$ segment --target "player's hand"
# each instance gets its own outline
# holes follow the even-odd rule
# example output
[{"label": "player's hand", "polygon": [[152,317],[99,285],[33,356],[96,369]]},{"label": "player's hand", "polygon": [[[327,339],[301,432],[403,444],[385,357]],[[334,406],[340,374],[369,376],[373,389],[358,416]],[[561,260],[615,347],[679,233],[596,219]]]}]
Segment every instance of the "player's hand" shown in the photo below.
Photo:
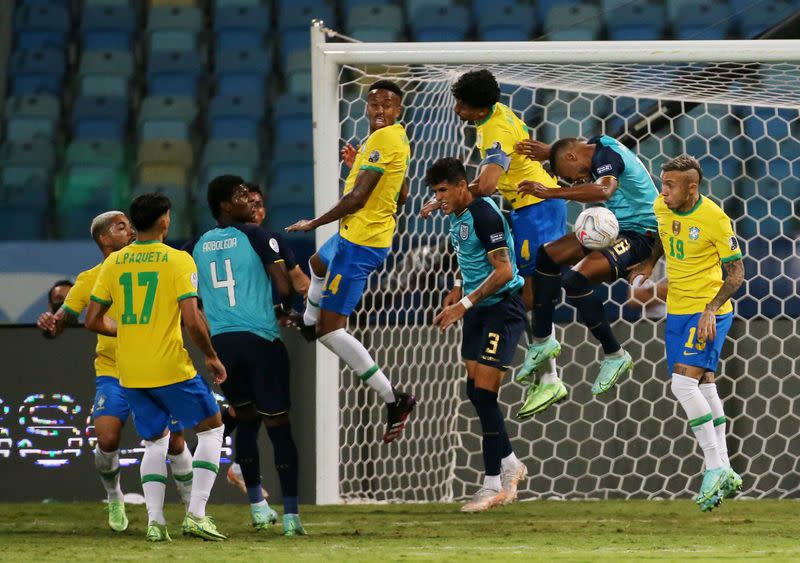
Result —
[{"label": "player's hand", "polygon": [[427,219],[431,214],[434,211],[440,208],[441,204],[434,198],[423,205],[420,211],[420,215],[423,219]]},{"label": "player's hand", "polygon": [[315,229],[316,228],[312,220],[308,219],[302,219],[291,225],[285,228],[285,232],[297,232],[295,231],[307,232]]},{"label": "player's hand", "polygon": [[440,332],[444,332],[448,328],[463,318],[466,311],[465,307],[460,302],[453,305],[451,305],[445,308],[438,314],[434,320],[434,325],[440,329]]},{"label": "player's hand", "polygon": [[528,180],[524,180],[518,185],[517,190],[521,195],[530,195],[542,199],[549,199],[553,194],[554,190],[545,186],[539,182]]},{"label": "player's hand", "polygon": [[716,336],[716,319],[715,312],[710,309],[706,308],[703,312],[698,322],[697,336],[698,342],[713,341]]},{"label": "player's hand", "polygon": [[651,278],[655,266],[648,260],[635,264],[628,269],[627,279],[630,285],[634,288],[641,286],[643,282]]},{"label": "player's hand", "polygon": [[344,163],[348,168],[352,168],[354,163],[355,158],[357,154],[357,150],[348,142],[341,150],[341,158]]},{"label": "player's hand", "polygon": [[54,314],[49,312],[44,312],[38,317],[36,325],[39,329],[50,335],[54,335],[56,328],[56,319]]},{"label": "player's hand", "polygon": [[549,159],[550,145],[546,143],[532,139],[526,139],[515,144],[514,148],[516,152],[523,155],[532,160],[539,161],[545,161]]},{"label": "player's hand", "polygon": [[225,367],[216,355],[214,358],[205,357],[205,365],[208,372],[215,384],[220,384],[227,379],[227,373]]},{"label": "player's hand", "polygon": [[452,289],[444,299],[442,304],[443,308],[446,308],[457,303],[461,300],[462,296],[462,287],[453,287]]}]

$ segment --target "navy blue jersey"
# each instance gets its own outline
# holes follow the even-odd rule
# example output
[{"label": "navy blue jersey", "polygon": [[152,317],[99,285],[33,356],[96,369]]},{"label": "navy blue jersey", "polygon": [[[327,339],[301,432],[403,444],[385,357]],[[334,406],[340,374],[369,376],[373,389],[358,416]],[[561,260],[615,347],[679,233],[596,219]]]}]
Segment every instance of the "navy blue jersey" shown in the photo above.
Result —
[{"label": "navy blue jersey", "polygon": [[517,265],[514,260],[514,244],[508,224],[496,204],[488,197],[476,198],[460,215],[450,214],[450,231],[451,241],[456,252],[459,266],[463,280],[464,295],[468,295],[478,288],[494,270],[488,258],[489,253],[502,249],[508,249],[514,277],[494,294],[481,301],[477,306],[487,306],[497,303],[508,293],[520,289],[524,283],[523,278],[518,273]]}]

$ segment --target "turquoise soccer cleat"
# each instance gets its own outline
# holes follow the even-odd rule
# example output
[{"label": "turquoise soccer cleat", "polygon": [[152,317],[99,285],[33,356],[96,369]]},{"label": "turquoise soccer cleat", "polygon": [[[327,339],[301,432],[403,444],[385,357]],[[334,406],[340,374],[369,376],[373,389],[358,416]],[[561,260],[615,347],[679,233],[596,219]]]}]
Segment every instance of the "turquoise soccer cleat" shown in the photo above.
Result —
[{"label": "turquoise soccer cleat", "polygon": [[532,382],[532,374],[539,369],[540,366],[550,358],[555,358],[561,353],[561,344],[552,336],[544,342],[531,344],[527,350],[523,364],[519,369],[515,375],[515,381],[519,383],[528,384]]},{"label": "turquoise soccer cleat", "polygon": [[726,480],[722,487],[723,493],[723,498],[732,498],[738,494],[742,489],[743,485],[743,481],[740,475],[735,472],[731,467],[727,467],[727,471]]},{"label": "turquoise soccer cleat", "polygon": [[632,371],[633,367],[632,358],[628,352],[623,351],[623,355],[619,357],[608,357],[602,362],[600,372],[592,387],[592,394],[598,395],[606,392],[613,388],[620,376],[625,372]]},{"label": "turquoise soccer cleat", "polygon": [[288,537],[297,536],[303,536],[308,535],[301,522],[298,514],[284,514],[283,519],[283,535]]},{"label": "turquoise soccer cleat", "polygon": [[720,504],[724,496],[724,486],[728,478],[728,467],[722,467],[715,469],[706,471],[704,475],[700,490],[695,500],[702,512],[711,511]]},{"label": "turquoise soccer cleat", "polygon": [[276,524],[278,516],[275,510],[268,505],[262,506],[255,506],[251,505],[252,526],[258,530],[266,529],[271,525]]}]

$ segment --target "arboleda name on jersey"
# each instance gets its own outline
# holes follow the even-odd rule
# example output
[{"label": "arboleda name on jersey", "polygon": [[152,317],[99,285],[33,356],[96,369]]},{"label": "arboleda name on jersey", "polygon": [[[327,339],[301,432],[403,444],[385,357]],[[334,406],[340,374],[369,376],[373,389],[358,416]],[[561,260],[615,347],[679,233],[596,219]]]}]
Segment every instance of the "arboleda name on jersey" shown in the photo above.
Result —
[{"label": "arboleda name on jersey", "polygon": [[204,242],[202,246],[202,252],[209,252],[233,248],[237,247],[237,238],[230,238],[222,240],[215,240]]},{"label": "arboleda name on jersey", "polygon": [[169,261],[169,257],[168,253],[159,251],[151,251],[146,253],[132,252],[117,253],[115,261],[116,264],[147,263],[153,263],[160,262],[164,263]]}]

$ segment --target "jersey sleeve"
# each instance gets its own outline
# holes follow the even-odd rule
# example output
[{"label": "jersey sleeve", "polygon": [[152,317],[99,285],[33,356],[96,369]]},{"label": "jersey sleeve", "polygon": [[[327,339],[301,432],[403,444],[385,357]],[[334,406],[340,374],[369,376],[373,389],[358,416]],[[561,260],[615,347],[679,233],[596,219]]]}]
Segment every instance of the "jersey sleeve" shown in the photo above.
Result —
[{"label": "jersey sleeve", "polygon": [[478,148],[486,155],[480,164],[482,166],[488,164],[496,164],[500,166],[507,172],[511,162],[511,153],[513,152],[516,139],[513,132],[509,127],[505,127],[501,124],[487,124],[484,128],[481,138],[481,144]]},{"label": "jersey sleeve", "polygon": [[77,277],[73,286],[69,291],[62,306],[65,311],[77,318],[80,316],[89,303],[94,284],[87,272],[82,272]]},{"label": "jersey sleeve", "polygon": [[110,306],[113,302],[111,278],[110,277],[111,268],[108,257],[101,267],[96,280],[92,289],[90,299],[102,305]]},{"label": "jersey sleeve", "polygon": [[738,240],[733,230],[731,220],[722,212],[713,231],[714,237],[713,242],[723,263],[730,262],[742,258],[742,255]]},{"label": "jersey sleeve", "polygon": [[273,250],[275,250],[284,261],[288,272],[291,271],[298,265],[294,254],[291,248],[285,242],[282,238],[281,235],[275,232],[268,232],[268,241],[269,247]]},{"label": "jersey sleeve", "polygon": [[595,179],[608,176],[618,178],[624,172],[625,168],[624,162],[621,156],[611,148],[598,145],[596,150],[596,154],[592,160],[592,168],[591,173]]},{"label": "jersey sleeve", "polygon": [[505,236],[505,231],[503,219],[498,212],[493,209],[490,205],[479,199],[469,208],[473,218],[473,223],[476,235],[486,250],[487,254],[503,248],[508,248],[508,242]]},{"label": "jersey sleeve", "polygon": [[272,264],[284,261],[279,252],[280,247],[276,239],[274,245],[271,241],[275,239],[271,238],[270,234],[259,227],[243,224],[235,226],[247,236],[253,249],[260,258],[266,272],[269,266]]},{"label": "jersey sleeve", "polygon": [[401,153],[401,145],[402,141],[401,136],[397,134],[397,130],[393,127],[387,127],[377,130],[369,136],[365,144],[364,151],[365,155],[363,164],[360,166],[360,170],[372,170],[377,172],[384,173],[387,167],[398,158]]},{"label": "jersey sleeve", "polygon": [[175,251],[176,264],[173,281],[176,300],[180,301],[188,298],[197,297],[198,278],[197,267],[191,255],[184,251]]}]

